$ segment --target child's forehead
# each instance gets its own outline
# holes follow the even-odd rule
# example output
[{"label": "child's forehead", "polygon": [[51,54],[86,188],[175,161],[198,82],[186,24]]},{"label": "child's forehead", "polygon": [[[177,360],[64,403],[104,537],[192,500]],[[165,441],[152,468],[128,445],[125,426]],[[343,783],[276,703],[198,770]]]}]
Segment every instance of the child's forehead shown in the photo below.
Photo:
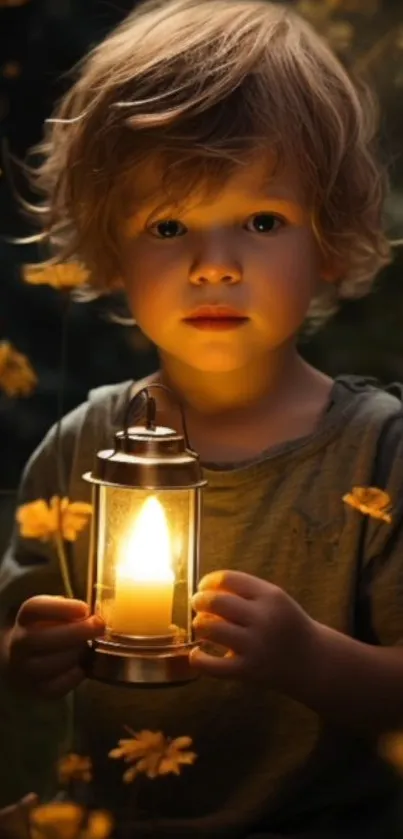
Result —
[{"label": "child's forehead", "polygon": [[[151,156],[133,176],[127,187],[127,207],[129,216],[141,210],[145,212],[160,205],[178,206],[195,205],[202,203],[211,203],[227,196],[267,196],[305,204],[301,182],[295,166],[288,164],[278,165],[273,154],[268,153],[264,156],[252,155],[236,163],[224,179],[218,174],[214,177],[214,168],[205,179],[202,174],[192,184],[192,188],[188,190],[185,183],[178,180],[179,186],[175,187],[175,170],[171,174],[162,159]],[[180,159],[176,165],[179,173]]]}]

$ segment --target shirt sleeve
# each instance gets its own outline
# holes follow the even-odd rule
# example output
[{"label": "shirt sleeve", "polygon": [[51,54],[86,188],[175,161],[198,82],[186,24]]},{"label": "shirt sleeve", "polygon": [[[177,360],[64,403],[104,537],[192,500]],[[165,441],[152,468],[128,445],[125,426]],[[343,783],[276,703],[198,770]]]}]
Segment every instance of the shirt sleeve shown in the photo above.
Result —
[{"label": "shirt sleeve", "polygon": [[391,500],[391,523],[369,517],[366,523],[358,586],[358,607],[363,639],[375,644],[387,646],[403,644],[403,409],[386,422],[379,439],[377,457],[374,470],[373,485],[387,492]]},{"label": "shirt sleeve", "polygon": [[[56,790],[55,768],[60,754],[72,747],[72,696],[56,701],[47,701],[35,698],[31,694],[15,690],[5,679],[0,679],[0,724],[2,795],[4,801],[14,801],[29,792],[34,791],[46,798],[52,797]],[[56,554],[51,543],[21,538],[16,522],[10,543],[0,563],[0,625],[7,626],[13,622],[21,605],[26,599],[39,594],[64,594],[63,585]],[[46,500],[59,493],[58,488],[56,462],[56,431],[52,429],[30,459],[26,467],[20,484],[17,504],[21,505],[42,498]]]},{"label": "shirt sleeve", "polygon": [[[91,468],[95,452],[110,445],[111,436],[120,426],[133,382],[125,382],[120,384],[102,387],[90,392],[87,400],[62,418],[59,447],[56,425],[51,429],[30,459],[22,476],[17,502],[18,506],[41,499],[48,501],[55,495],[61,494],[58,477],[58,457],[60,457],[62,470],[72,500],[90,500],[91,492],[88,484],[82,485],[81,475]],[[64,595],[65,591],[57,553],[52,541],[22,538],[16,522],[10,543],[0,562],[0,625],[6,625],[13,621],[22,603],[27,599],[39,594]],[[88,527],[78,537],[73,546],[66,542],[66,550],[71,572],[73,588],[77,597],[85,598],[85,581],[80,562],[83,555],[88,553]]]},{"label": "shirt sleeve", "polygon": [[[65,593],[57,555],[52,542],[25,538],[20,535],[18,524],[15,520],[10,543],[0,563],[0,625],[5,626],[13,622],[21,605],[25,600],[38,594],[61,595]],[[47,501],[54,495],[60,495],[57,477],[57,460],[56,427],[53,427],[30,458],[24,471],[18,492],[17,507],[41,499]],[[62,439],[61,456],[67,465],[68,460],[66,449],[69,443],[69,439]]]}]

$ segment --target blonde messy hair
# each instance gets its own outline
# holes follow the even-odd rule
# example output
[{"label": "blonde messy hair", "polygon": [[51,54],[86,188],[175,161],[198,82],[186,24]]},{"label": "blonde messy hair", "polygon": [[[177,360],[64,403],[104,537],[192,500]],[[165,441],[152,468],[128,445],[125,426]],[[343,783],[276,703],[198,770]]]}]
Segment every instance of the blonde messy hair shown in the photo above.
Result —
[{"label": "blonde messy hair", "polygon": [[[367,291],[378,269],[389,261],[389,246],[380,226],[385,179],[375,156],[376,109],[368,89],[352,79],[320,37],[303,20],[282,5],[261,0],[164,0],[143,3],[83,61],[78,80],[57,109],[42,147],[44,162],[37,174],[37,184],[47,197],[46,229],[58,259],[80,258],[91,272],[91,286],[101,293],[112,289],[119,276],[119,228],[128,205],[125,196],[135,197],[136,173],[151,156],[157,154],[163,159],[165,176],[161,189],[178,194],[189,193],[199,181],[216,189],[252,152],[275,153],[278,165],[288,161],[297,165],[312,211],[313,228],[325,253],[332,256],[340,268],[340,278],[332,290],[337,298],[357,297]],[[329,300],[321,305],[323,314],[334,305]]]}]

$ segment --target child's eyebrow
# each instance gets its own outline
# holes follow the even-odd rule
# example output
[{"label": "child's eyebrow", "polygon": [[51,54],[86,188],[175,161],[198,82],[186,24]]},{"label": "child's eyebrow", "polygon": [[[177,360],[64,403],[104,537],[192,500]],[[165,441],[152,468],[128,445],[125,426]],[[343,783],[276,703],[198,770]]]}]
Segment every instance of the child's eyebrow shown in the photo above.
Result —
[{"label": "child's eyebrow", "polygon": [[[259,202],[262,210],[270,204],[270,209],[280,214],[288,215],[295,224],[305,224],[309,218],[308,208],[290,191],[275,184],[271,181],[263,184],[250,192],[245,191],[245,197],[251,205],[256,203],[256,212],[259,212]],[[136,210],[132,208],[130,213],[126,216],[124,224],[124,233],[129,236],[137,231],[143,224],[147,223],[154,217],[163,218],[174,217],[184,210],[184,204],[172,202],[155,203],[152,199],[144,202]]]},{"label": "child's eyebrow", "polygon": [[143,225],[148,223],[152,217],[165,218],[172,217],[172,214],[175,215],[175,209],[174,205],[164,204],[156,205],[150,202],[149,203],[145,203],[136,210],[133,210],[125,217],[123,225],[124,235],[130,235],[136,232]]},{"label": "child's eyebrow", "polygon": [[268,189],[262,192],[262,198],[276,209],[279,213],[291,214],[295,220],[304,223],[309,217],[309,213],[308,208],[294,197],[271,193]]}]

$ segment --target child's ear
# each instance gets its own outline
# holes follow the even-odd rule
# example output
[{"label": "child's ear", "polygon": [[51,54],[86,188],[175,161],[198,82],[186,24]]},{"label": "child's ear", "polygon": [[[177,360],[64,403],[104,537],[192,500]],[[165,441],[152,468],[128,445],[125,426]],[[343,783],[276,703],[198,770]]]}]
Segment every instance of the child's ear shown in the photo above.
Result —
[{"label": "child's ear", "polygon": [[333,258],[326,257],[323,254],[319,269],[316,286],[316,294],[320,296],[330,293],[329,286],[336,286],[343,274],[343,273],[340,263]]},{"label": "child's ear", "polygon": [[329,283],[333,283],[340,279],[343,273],[342,265],[341,265],[340,261],[333,257],[324,256],[322,262],[320,270],[320,276],[322,281]]}]

